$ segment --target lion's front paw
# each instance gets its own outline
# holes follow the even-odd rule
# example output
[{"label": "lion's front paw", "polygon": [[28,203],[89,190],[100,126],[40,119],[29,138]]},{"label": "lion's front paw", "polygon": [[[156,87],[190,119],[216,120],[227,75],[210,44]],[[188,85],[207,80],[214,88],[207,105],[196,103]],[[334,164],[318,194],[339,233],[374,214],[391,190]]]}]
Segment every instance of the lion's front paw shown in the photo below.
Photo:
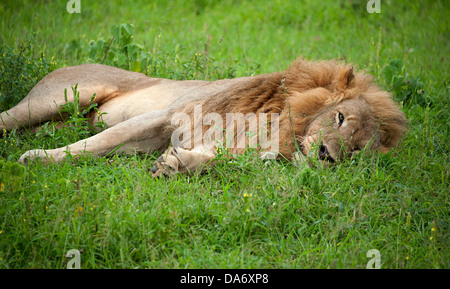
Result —
[{"label": "lion's front paw", "polygon": [[37,159],[46,159],[48,156],[45,150],[40,149],[36,149],[34,150],[30,150],[26,152],[19,158],[18,162],[25,165],[30,161]]},{"label": "lion's front paw", "polygon": [[162,175],[167,176],[173,175],[179,172],[182,173],[191,173],[197,171],[201,171],[205,166],[207,164],[211,162],[215,156],[212,152],[206,150],[201,147],[195,148],[192,150],[187,150],[179,147],[177,148],[172,148],[167,151],[160,157],[156,161],[151,171],[153,177],[158,177]]},{"label": "lion's front paw", "polygon": [[153,166],[151,171],[152,173],[152,177],[158,177],[163,176],[168,177],[168,176],[176,174],[178,172],[179,164],[180,162],[176,156],[176,149],[172,148],[167,152],[162,155],[155,161],[154,166]]}]

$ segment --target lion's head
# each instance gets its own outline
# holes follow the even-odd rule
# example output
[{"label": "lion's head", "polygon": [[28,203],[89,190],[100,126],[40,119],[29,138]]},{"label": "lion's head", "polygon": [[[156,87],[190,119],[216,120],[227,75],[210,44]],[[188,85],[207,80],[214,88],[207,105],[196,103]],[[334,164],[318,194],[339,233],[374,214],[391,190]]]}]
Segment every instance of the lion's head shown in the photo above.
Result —
[{"label": "lion's head", "polygon": [[364,149],[386,152],[398,144],[407,127],[407,121],[404,115],[389,93],[380,89],[374,82],[371,76],[362,72],[355,73],[352,66],[340,64],[336,62],[309,62],[299,58],[284,74],[287,91],[289,95],[287,109],[291,113],[285,120],[286,126],[292,125],[297,140],[302,154],[316,157],[323,161],[332,162],[342,160],[355,154]]}]

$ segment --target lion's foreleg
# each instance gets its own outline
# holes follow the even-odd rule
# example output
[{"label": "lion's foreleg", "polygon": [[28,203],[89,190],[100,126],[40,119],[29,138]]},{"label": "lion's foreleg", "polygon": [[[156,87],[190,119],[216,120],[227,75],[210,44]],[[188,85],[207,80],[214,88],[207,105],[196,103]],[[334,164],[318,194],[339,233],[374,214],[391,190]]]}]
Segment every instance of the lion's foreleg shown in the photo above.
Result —
[{"label": "lion's foreleg", "polygon": [[41,149],[28,151],[19,158],[19,163],[25,163],[29,160],[38,159],[43,159],[44,162],[57,162],[61,161],[69,154],[74,155],[89,154],[95,156],[104,156],[113,153],[132,153],[139,152],[148,153],[157,150],[161,151],[167,148],[170,141],[171,130],[166,129],[167,117],[163,111],[159,111],[138,116],[123,122],[91,137],[61,148],[49,150],[43,150]]}]

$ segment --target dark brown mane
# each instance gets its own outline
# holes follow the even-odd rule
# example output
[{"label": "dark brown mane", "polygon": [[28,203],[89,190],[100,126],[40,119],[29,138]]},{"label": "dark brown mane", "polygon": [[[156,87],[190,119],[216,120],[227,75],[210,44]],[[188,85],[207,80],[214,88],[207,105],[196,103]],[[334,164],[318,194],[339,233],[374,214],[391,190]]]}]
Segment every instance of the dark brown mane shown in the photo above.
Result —
[{"label": "dark brown mane", "polygon": [[[197,103],[202,105],[203,114],[214,112],[225,118],[226,113],[255,113],[258,117],[258,113],[280,113],[279,129],[280,145],[280,153],[285,157],[289,158],[296,149],[294,139],[299,139],[303,136],[308,125],[314,118],[324,110],[333,106],[343,100],[362,97],[370,104],[372,111],[379,123],[380,137],[382,146],[387,149],[396,145],[407,128],[407,123],[405,117],[389,94],[375,85],[371,76],[362,72],[354,73],[352,66],[341,64],[336,61],[327,61],[311,62],[298,58],[286,71],[255,76],[246,83],[210,99]],[[192,115],[194,104],[182,109],[182,111]],[[205,126],[204,131],[209,128]]]}]

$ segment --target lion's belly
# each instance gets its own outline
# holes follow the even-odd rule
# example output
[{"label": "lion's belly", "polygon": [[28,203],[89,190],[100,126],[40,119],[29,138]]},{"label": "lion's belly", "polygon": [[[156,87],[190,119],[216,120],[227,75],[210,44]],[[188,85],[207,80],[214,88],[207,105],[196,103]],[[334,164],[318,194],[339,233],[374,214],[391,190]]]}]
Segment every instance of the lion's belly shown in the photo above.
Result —
[{"label": "lion's belly", "polygon": [[[242,81],[246,81],[246,77],[231,80],[205,81],[192,80],[178,81],[164,79],[160,79],[156,85],[118,95],[99,106],[100,113],[105,113],[102,117],[103,121],[110,127],[139,115],[154,111],[163,110],[178,100],[181,105],[192,100],[201,98],[210,97]],[[99,120],[95,117],[92,117],[92,122],[95,123]]]},{"label": "lion's belly", "polygon": [[[139,115],[154,111],[167,109],[166,108],[179,97],[166,89],[162,89],[157,86],[124,94],[112,99],[105,103],[100,105],[98,109],[100,113],[104,113],[102,116],[102,120],[110,127]],[[99,120],[94,118],[92,123],[95,123]]]}]

